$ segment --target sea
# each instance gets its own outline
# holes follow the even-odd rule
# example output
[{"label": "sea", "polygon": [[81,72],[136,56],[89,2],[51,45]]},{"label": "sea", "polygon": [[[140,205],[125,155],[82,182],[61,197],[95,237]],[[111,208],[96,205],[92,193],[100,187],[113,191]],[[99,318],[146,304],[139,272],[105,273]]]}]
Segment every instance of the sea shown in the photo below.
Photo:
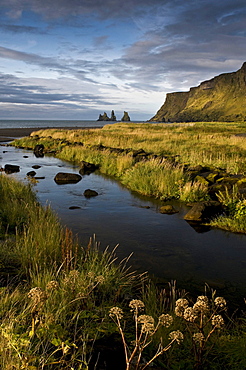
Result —
[{"label": "sea", "polygon": [[23,128],[41,128],[69,127],[73,128],[88,127],[88,128],[93,127],[102,127],[107,124],[110,123],[114,123],[116,122],[86,120],[0,120],[0,129]]}]

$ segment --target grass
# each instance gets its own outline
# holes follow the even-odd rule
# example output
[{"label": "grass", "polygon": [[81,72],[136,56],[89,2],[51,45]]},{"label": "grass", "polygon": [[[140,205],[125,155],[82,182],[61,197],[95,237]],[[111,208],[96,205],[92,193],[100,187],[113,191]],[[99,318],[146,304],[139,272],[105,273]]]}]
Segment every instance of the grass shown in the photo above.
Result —
[{"label": "grass", "polygon": [[[121,262],[117,262],[117,247],[101,251],[99,244],[93,236],[87,246],[80,246],[70,230],[62,227],[50,208],[40,206],[30,185],[25,185],[1,174],[0,179],[0,198],[11,202],[14,207],[5,207],[5,203],[0,203],[1,215],[5,212],[0,243],[0,274],[4,265],[8,268],[15,267],[15,276],[0,288],[0,368],[6,370],[86,370],[98,369],[111,364],[114,358],[116,369],[147,369],[149,364],[154,369],[196,368],[209,369],[231,368],[232,369],[245,368],[245,360],[242,350],[245,346],[246,321],[243,313],[238,320],[232,320],[226,315],[225,302],[222,298],[216,300],[215,292],[206,291],[208,308],[199,320],[198,313],[194,322],[187,319],[178,302],[182,301],[185,306],[195,307],[192,296],[186,306],[187,293],[178,290],[175,281],[161,291],[143,275],[139,275],[129,269],[128,263],[130,256]],[[215,303],[221,302],[224,319],[217,317],[218,324],[222,325],[221,329],[213,324],[211,315],[221,315]],[[207,339],[200,348],[192,338],[197,331]],[[22,212],[20,218],[17,209]]]},{"label": "grass", "polygon": [[230,173],[244,172],[246,168],[244,161],[246,150],[246,144],[245,137],[236,135],[246,133],[246,123],[242,123],[198,122],[197,123],[167,124],[155,124],[141,123],[137,124],[129,123],[118,123],[104,126],[102,129],[82,130],[59,130],[55,129],[41,130],[35,133],[44,140],[50,140],[50,137],[54,139],[65,140],[71,143],[77,142],[81,142],[87,145],[103,145],[107,147],[122,148],[143,149],[147,152],[152,152],[157,154],[172,155],[179,155],[181,163],[189,163],[193,165],[199,164],[212,165],[225,168]]},{"label": "grass", "polygon": [[4,175],[0,175],[0,193],[1,199],[11,202],[12,207],[5,207],[6,202],[0,204],[1,213],[4,217],[4,223],[2,217],[2,240],[0,240],[0,275],[14,267],[14,274],[7,279],[9,283],[4,287],[0,288],[0,369],[86,369],[94,342],[112,331],[104,322],[108,316],[108,308],[116,302],[124,302],[125,297],[142,285],[143,277],[131,272],[127,264],[128,259],[117,263],[116,249],[101,251],[94,237],[89,242],[87,246],[81,247],[72,234],[70,230],[62,228],[56,215],[51,211],[50,207],[41,208],[30,185],[25,185]]}]

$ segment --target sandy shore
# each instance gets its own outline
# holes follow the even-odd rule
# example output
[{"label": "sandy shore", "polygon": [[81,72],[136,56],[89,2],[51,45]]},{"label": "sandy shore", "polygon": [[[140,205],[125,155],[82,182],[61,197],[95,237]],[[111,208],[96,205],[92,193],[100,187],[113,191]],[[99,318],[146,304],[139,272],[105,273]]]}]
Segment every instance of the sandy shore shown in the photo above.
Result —
[{"label": "sandy shore", "polygon": [[[9,128],[11,129],[5,128],[0,128],[0,142],[11,141],[17,138],[26,137],[24,136],[29,136],[32,132],[37,131],[43,129],[45,129],[45,127],[41,127],[41,128],[36,127],[34,128]],[[64,129],[71,130],[84,129],[101,128],[99,127],[53,127],[56,129]],[[48,130],[48,128],[50,129],[52,127],[47,127]]]}]

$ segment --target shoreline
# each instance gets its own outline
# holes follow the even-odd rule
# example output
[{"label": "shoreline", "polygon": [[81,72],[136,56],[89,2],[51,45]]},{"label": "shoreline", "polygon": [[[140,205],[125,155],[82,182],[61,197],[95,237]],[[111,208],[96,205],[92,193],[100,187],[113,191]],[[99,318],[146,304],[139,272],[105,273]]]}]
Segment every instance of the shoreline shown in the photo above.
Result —
[{"label": "shoreline", "polygon": [[102,127],[35,127],[31,128],[27,127],[29,128],[0,128],[0,142],[12,141],[12,140],[23,137],[28,136],[33,132],[41,130],[50,129],[56,129],[75,130],[89,129],[93,129],[97,128],[99,129]]}]

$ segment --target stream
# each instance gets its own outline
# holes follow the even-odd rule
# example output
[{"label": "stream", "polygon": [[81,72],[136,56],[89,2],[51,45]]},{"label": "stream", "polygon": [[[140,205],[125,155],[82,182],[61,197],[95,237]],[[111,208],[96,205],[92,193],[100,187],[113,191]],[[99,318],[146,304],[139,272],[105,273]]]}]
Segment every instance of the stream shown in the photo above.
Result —
[{"label": "stream", "polygon": [[[148,271],[159,285],[176,279],[178,288],[182,288],[195,293],[203,293],[205,283],[217,290],[217,294],[242,303],[246,293],[246,235],[235,234],[216,229],[194,228],[182,218],[189,208],[177,202],[171,202],[180,212],[172,215],[160,214],[159,209],[163,202],[150,198],[141,196],[128,190],[116,181],[99,173],[84,175],[81,181],[76,184],[57,185],[53,178],[59,172],[69,172],[78,173],[79,167],[72,164],[47,155],[42,158],[36,158],[32,152],[11,147],[0,146],[0,166],[7,164],[20,165],[20,172],[9,175],[18,179],[26,181],[26,173],[33,170],[32,165],[39,165],[35,175],[42,178],[33,186],[43,206],[48,203],[57,214],[62,224],[67,226],[76,234],[83,245],[87,245],[90,238],[95,234],[103,250],[108,245],[112,248],[118,245],[117,254],[119,261],[133,252],[130,262],[131,266],[141,272]],[[94,189],[100,194],[96,197],[86,198],[83,194],[86,189]]]}]

